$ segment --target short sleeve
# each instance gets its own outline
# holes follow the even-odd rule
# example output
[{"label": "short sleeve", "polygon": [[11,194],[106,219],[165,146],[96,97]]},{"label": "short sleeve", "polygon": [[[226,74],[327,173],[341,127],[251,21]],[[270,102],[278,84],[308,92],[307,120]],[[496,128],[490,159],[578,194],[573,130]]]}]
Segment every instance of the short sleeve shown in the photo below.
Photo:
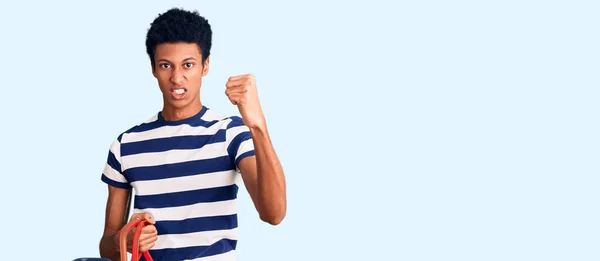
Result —
[{"label": "short sleeve", "polygon": [[121,164],[120,159],[120,142],[116,139],[111,145],[108,154],[107,161],[102,174],[101,180],[105,183],[114,187],[127,189],[132,187],[122,172]]},{"label": "short sleeve", "polygon": [[244,158],[255,155],[254,145],[251,134],[249,129],[243,122],[241,118],[236,116],[237,117],[231,117],[232,121],[228,124],[227,129],[226,137],[228,144],[227,151],[232,163],[237,167],[240,161]]}]

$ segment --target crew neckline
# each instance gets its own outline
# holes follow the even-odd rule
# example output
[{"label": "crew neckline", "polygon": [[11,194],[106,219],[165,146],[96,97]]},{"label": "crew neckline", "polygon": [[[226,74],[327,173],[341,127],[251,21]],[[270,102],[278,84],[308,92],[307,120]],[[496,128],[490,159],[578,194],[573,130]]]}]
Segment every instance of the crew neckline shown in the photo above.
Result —
[{"label": "crew neckline", "polygon": [[201,118],[206,112],[208,108],[207,107],[203,105],[200,111],[194,115],[187,118],[182,119],[174,121],[169,121],[163,118],[162,114],[162,110],[158,112],[157,118],[158,117],[159,122],[167,125],[171,125],[188,124],[196,120]]}]

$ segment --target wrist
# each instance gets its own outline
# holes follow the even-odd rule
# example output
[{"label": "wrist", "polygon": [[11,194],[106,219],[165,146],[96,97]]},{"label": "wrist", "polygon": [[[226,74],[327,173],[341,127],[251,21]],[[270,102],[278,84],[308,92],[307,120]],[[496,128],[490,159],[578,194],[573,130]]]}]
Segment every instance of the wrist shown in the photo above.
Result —
[{"label": "wrist", "polygon": [[117,249],[120,250],[120,234],[121,230],[118,230],[117,232],[113,234],[111,238],[112,242]]},{"label": "wrist", "polygon": [[265,134],[267,133],[267,129],[266,124],[259,124],[255,125],[252,125],[248,126],[249,130],[250,130],[251,134]]}]

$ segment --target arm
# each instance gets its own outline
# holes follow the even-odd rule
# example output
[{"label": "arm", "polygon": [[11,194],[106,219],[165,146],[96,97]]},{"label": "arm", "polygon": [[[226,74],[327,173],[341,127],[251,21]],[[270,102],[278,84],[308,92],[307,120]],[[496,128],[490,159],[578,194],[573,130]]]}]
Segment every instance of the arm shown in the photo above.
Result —
[{"label": "arm", "polygon": [[125,224],[128,216],[131,196],[131,189],[118,188],[108,185],[108,197],[106,205],[106,209],[104,229],[103,235],[100,241],[100,256],[104,258],[108,258],[114,261],[120,261],[119,244],[119,234],[120,230]]},{"label": "arm", "polygon": [[[230,77],[226,85],[226,94],[233,105],[237,105],[246,128],[240,136],[253,139],[232,144],[235,149],[233,153],[247,190],[262,220],[274,225],[279,224],[286,215],[286,185],[283,171],[270,139],[267,128],[266,121],[258,97],[256,86],[256,78],[250,74]],[[251,151],[254,146],[254,156],[246,156]]]},{"label": "arm", "polygon": [[[124,189],[115,187],[108,185],[109,193],[106,208],[104,231],[103,235],[100,241],[100,256],[103,258],[108,258],[114,261],[120,261],[120,235],[121,229],[125,226],[129,212],[131,197],[131,189]],[[131,220],[136,219],[140,220],[143,219],[151,223],[144,227],[140,236],[139,249],[140,252],[145,252],[153,247],[157,239],[157,232],[154,226],[155,222],[149,213],[142,212],[132,215]],[[133,235],[135,228],[128,233],[127,242],[127,251],[131,253]]]},{"label": "arm", "polygon": [[[99,244],[100,256],[115,261],[120,261],[120,231],[126,223],[129,212],[132,196],[132,188],[122,171],[120,157],[120,140],[118,139],[112,143],[108,155],[107,161],[102,175],[101,180],[108,185],[108,198],[106,203],[104,231]],[[130,220],[137,219],[144,219],[150,222],[150,225],[144,227],[140,236],[139,246],[140,252],[146,251],[152,247],[157,239],[157,232],[154,226],[155,222],[151,217],[149,213],[139,213],[132,215]],[[132,240],[134,231],[133,230],[128,234],[127,243],[127,250],[131,252]]]},{"label": "arm", "polygon": [[101,177],[101,180],[108,185],[108,195],[105,212],[104,232],[101,238],[99,247],[101,256],[116,261],[120,260],[119,247],[119,231],[125,225],[127,217],[129,213],[132,189],[126,178],[122,172],[120,156],[120,138],[111,143],[105,167]]},{"label": "arm", "polygon": [[270,224],[275,225],[279,224],[285,216],[286,212],[286,186],[283,170],[272,144],[266,127],[250,128],[255,151],[255,156],[246,157],[239,162],[240,171],[245,185],[262,220]]}]

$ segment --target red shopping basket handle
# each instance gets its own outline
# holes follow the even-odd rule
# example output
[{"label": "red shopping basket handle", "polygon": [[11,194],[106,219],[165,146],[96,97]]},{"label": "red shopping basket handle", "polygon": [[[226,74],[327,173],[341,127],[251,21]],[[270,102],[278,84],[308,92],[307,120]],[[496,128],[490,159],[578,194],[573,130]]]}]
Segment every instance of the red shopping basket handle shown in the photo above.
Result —
[{"label": "red shopping basket handle", "polygon": [[127,236],[129,231],[137,227],[137,229],[134,234],[133,238],[132,247],[132,261],[138,261],[141,257],[142,253],[147,261],[154,261],[148,252],[148,251],[141,253],[139,251],[139,238],[141,234],[143,228],[148,222],[141,220],[132,220],[123,227],[120,233],[120,249],[121,261],[127,261]]}]

